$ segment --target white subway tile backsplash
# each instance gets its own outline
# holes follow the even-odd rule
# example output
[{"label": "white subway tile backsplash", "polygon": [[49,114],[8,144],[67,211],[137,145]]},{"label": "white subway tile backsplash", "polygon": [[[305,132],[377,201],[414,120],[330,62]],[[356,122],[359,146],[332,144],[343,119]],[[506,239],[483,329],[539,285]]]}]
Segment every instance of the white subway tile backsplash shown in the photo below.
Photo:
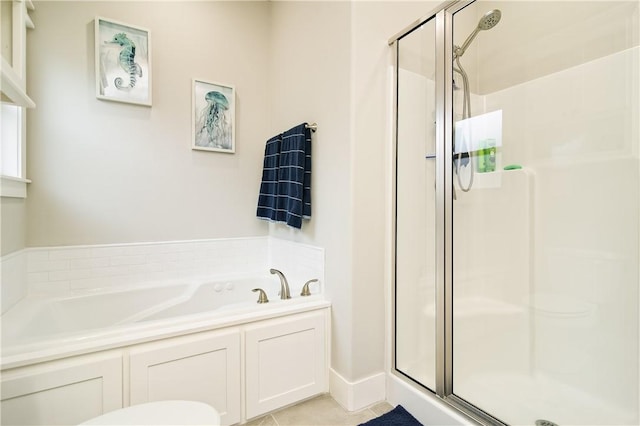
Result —
[{"label": "white subway tile backsplash", "polygon": [[27,273],[27,284],[46,283],[49,279],[49,273],[47,272],[34,272],[32,273]]},{"label": "white subway tile backsplash", "polygon": [[135,245],[127,246],[125,249],[124,254],[128,256],[145,255],[149,254],[154,252],[154,245],[144,244],[142,245]]},{"label": "white subway tile backsplash", "polygon": [[132,255],[124,256],[120,255],[118,256],[114,256],[110,258],[110,265],[114,266],[123,265],[136,265],[143,264],[147,262],[147,256],[143,254],[130,254]]},{"label": "white subway tile backsplash", "polygon": [[39,295],[50,295],[54,296],[62,295],[66,295],[70,293],[70,285],[68,281],[61,281],[59,282],[42,282],[29,284],[29,290],[30,294]]},{"label": "white subway tile backsplash", "polygon": [[121,256],[126,255],[126,246],[108,246],[106,247],[99,247],[91,249],[92,257],[96,258],[103,257]]},{"label": "white subway tile backsplash", "polygon": [[148,254],[147,257],[147,262],[150,263],[158,263],[160,264],[172,261],[177,261],[179,257],[179,253],[154,253],[152,254]]},{"label": "white subway tile backsplash", "polygon": [[102,277],[98,278],[93,278],[74,280],[69,282],[69,287],[71,291],[72,291],[103,288],[108,287],[115,286],[119,285],[120,281],[117,277]]},{"label": "white subway tile backsplash", "polygon": [[88,269],[78,269],[74,270],[67,270],[48,272],[48,279],[50,282],[57,281],[65,281],[81,279],[90,278],[92,277],[92,270]]},{"label": "white subway tile backsplash", "polygon": [[27,286],[25,282],[27,273],[27,253],[25,249],[9,254],[2,257],[0,263],[0,283],[1,281],[0,290],[1,314],[5,312],[27,295]]},{"label": "white subway tile backsplash", "polygon": [[105,267],[110,265],[110,259],[107,257],[101,257],[97,258],[75,259],[69,261],[69,269],[85,269],[94,268]]},{"label": "white subway tile backsplash", "polygon": [[133,274],[147,274],[155,272],[161,272],[163,269],[162,265],[158,263],[146,263],[148,264],[130,265],[128,267],[128,273]]},{"label": "white subway tile backsplash", "polygon": [[31,292],[51,294],[75,292],[106,287],[131,285],[145,282],[187,280],[222,275],[255,274],[268,275],[269,268],[274,267],[283,271],[290,280],[293,289],[298,292],[304,282],[313,278],[324,279],[324,250],[320,248],[270,237],[245,238],[94,246],[81,246],[27,249],[25,255],[25,284]]},{"label": "white subway tile backsplash", "polygon": [[41,249],[30,249],[27,253],[27,261],[28,263],[37,262],[44,262],[49,260],[49,250]]},{"label": "white subway tile backsplash", "polygon": [[173,243],[172,246],[172,250],[179,252],[192,251],[193,249],[192,243]]},{"label": "white subway tile backsplash", "polygon": [[28,262],[27,268],[27,272],[44,272],[65,270],[69,268],[69,260],[62,260],[52,261],[46,260],[48,261],[42,261]]},{"label": "white subway tile backsplash", "polygon": [[180,262],[187,261],[191,261],[195,260],[195,255],[194,251],[190,250],[191,251],[183,251],[179,253],[178,254],[178,261]]},{"label": "white subway tile backsplash", "polygon": [[95,268],[91,269],[93,277],[98,278],[105,277],[109,277],[127,275],[128,269],[126,265],[122,266],[111,266],[100,268]]},{"label": "white subway tile backsplash", "polygon": [[52,261],[59,260],[82,259],[88,258],[92,257],[91,251],[84,248],[74,248],[72,249],[60,248],[58,249],[53,249],[49,250],[49,260]]}]

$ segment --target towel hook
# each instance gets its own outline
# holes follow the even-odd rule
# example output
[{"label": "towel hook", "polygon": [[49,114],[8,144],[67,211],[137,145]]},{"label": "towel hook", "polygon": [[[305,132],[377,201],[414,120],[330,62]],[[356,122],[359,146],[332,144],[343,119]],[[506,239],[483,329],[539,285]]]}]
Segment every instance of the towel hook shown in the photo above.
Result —
[{"label": "towel hook", "polygon": [[313,122],[315,123],[309,124],[304,125],[313,132],[316,132],[318,127],[317,123]]}]

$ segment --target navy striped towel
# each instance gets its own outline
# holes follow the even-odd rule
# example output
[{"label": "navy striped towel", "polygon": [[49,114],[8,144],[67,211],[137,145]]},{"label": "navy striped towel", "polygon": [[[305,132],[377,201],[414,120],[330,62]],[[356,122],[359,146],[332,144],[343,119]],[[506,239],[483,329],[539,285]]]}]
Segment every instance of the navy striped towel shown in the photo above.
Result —
[{"label": "navy striped towel", "polygon": [[279,222],[284,222],[293,227],[300,229],[302,225],[302,218],[311,219],[311,195],[310,191],[311,177],[311,133],[304,123],[268,140],[265,149],[263,173],[258,201],[257,214],[258,218]]}]

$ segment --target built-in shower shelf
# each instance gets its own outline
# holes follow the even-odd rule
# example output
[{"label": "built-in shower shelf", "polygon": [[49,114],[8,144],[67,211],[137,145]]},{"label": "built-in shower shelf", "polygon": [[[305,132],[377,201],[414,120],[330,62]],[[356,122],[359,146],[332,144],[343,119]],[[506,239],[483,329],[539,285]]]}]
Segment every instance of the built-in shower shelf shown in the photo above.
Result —
[{"label": "built-in shower shelf", "polygon": [[531,177],[535,174],[529,167],[523,167],[519,169],[504,170],[502,169],[491,172],[482,173],[476,172],[474,178],[473,189],[499,189],[504,187],[506,180],[512,179],[521,176],[527,176]]},{"label": "built-in shower shelf", "polygon": [[498,171],[481,173],[477,172],[475,173],[474,178],[473,189],[487,188],[500,188],[502,185],[502,176],[503,172],[499,170]]}]

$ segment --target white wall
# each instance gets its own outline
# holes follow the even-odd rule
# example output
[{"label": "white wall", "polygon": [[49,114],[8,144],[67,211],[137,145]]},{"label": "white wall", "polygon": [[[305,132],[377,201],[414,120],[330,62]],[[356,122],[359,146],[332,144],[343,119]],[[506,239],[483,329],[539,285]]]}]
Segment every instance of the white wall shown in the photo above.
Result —
[{"label": "white wall", "polygon": [[312,137],[312,220],[303,222],[302,231],[295,231],[281,224],[270,225],[270,235],[325,247],[326,252],[325,267],[326,292],[333,304],[332,355],[331,364],[333,368],[350,376],[353,345],[352,341],[351,276],[350,232],[351,227],[350,188],[351,137],[350,132],[350,29],[350,7],[348,2],[273,2],[270,33],[272,46],[270,69],[271,107],[271,132],[277,134],[303,121],[318,122],[318,130]]},{"label": "white wall", "polygon": [[353,274],[354,352],[353,377],[361,377],[384,368],[384,329],[385,247],[385,242],[388,207],[392,201],[385,199],[385,191],[390,181],[384,171],[390,163],[387,156],[390,152],[391,136],[391,109],[392,101],[391,80],[392,48],[388,46],[388,39],[407,25],[431,11],[440,2],[352,2],[352,62],[351,74],[352,88],[352,122],[353,130],[352,167],[353,248]]},{"label": "white wall", "polygon": [[[28,246],[115,243],[265,235],[267,226],[255,218],[255,212],[270,99],[266,74],[268,55],[269,6],[267,2],[156,2],[152,6],[147,2],[37,2],[32,17],[38,28],[29,33],[29,91],[38,107],[28,114],[28,171],[33,182],[28,189]],[[93,19],[98,16],[150,28],[153,53],[153,108],[98,100],[95,96]],[[191,150],[191,78],[234,84],[237,91],[237,149],[234,155]]]},{"label": "white wall", "polygon": [[26,219],[26,203],[24,199],[2,197],[0,203],[0,257],[22,249],[26,247],[26,235],[27,230]]},{"label": "white wall", "polygon": [[[498,7],[502,12],[502,19],[496,27],[479,35],[473,44],[482,54],[478,56],[477,69],[477,93],[484,94],[491,93],[581,64],[638,45],[638,1],[579,1],[554,1],[541,6],[538,1],[489,0],[478,3],[472,25],[467,28],[467,35],[476,26],[479,18],[488,11]],[[532,25],[522,25],[530,21]]]},{"label": "white wall", "polygon": [[0,291],[1,312],[3,313],[25,296],[27,291],[26,280],[27,271],[24,250],[26,246],[26,204],[24,199],[1,197],[0,202]]},{"label": "white wall", "polygon": [[389,70],[391,51],[387,44],[388,38],[436,6],[435,2],[359,2],[274,2],[272,12],[272,42],[271,85],[274,102],[271,128],[274,133],[303,121],[317,121],[320,129],[313,137],[313,176],[312,189],[313,219],[297,233],[279,225],[271,225],[269,234],[326,247],[326,290],[333,303],[333,331],[332,368],[351,383],[384,370],[384,297],[386,186],[385,164],[389,138]]},{"label": "white wall", "polygon": [[[384,370],[384,240],[387,209],[385,163],[389,140],[389,70],[391,50],[386,43],[389,37],[436,6],[436,2],[156,2],[151,9],[148,2],[42,2],[37,2],[33,17],[38,29],[30,34],[30,91],[39,108],[29,114],[29,179],[27,246],[34,247],[270,235],[326,248],[325,290],[333,303],[333,368],[351,383]],[[313,137],[313,218],[298,231],[254,219],[265,139],[303,121],[318,122],[319,130]],[[153,52],[153,108],[95,100],[92,21],[96,15],[151,29]],[[191,81],[193,77],[235,84],[237,91],[237,151],[234,156],[190,150],[190,123]]]}]

